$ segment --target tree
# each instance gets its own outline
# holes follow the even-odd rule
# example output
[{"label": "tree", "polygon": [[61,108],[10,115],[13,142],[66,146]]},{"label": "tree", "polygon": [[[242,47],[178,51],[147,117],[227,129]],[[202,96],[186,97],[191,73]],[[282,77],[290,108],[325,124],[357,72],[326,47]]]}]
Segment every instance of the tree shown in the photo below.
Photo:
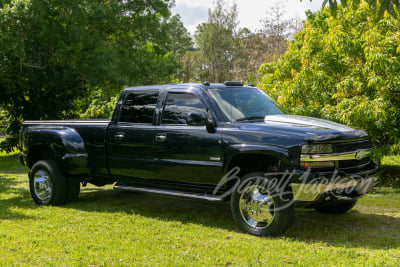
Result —
[{"label": "tree", "polygon": [[[91,1],[69,0],[12,0],[0,7],[0,108],[6,112],[9,119],[7,133],[15,137],[23,119],[48,119],[71,118],[76,116],[75,105],[77,99],[87,96],[93,88],[100,88],[105,92],[120,90],[123,84],[141,84],[169,81],[177,66],[175,59],[169,50],[168,21],[170,14],[168,1],[160,0],[131,0],[123,1],[113,0]],[[15,139],[7,144],[9,148],[16,145]]]},{"label": "tree", "polygon": [[237,5],[235,4],[231,7],[227,7],[223,1],[217,1],[213,10],[209,9],[209,14],[208,21],[197,26],[195,37],[196,45],[202,55],[204,60],[201,66],[203,70],[209,70],[210,75],[207,80],[214,82],[219,82],[232,79],[233,73],[233,62],[236,57],[236,31],[238,23],[238,18]]},{"label": "tree", "polygon": [[204,65],[205,60],[202,53],[198,50],[194,49],[194,50],[187,51],[184,56],[182,61],[183,65],[184,78],[183,82],[198,82],[210,80],[210,73],[209,68],[204,67],[205,63]]},{"label": "tree", "polygon": [[267,13],[267,17],[262,21],[263,25],[262,32],[268,40],[266,42],[268,53],[269,60],[274,56],[279,56],[285,53],[287,49],[287,44],[288,40],[291,35],[290,29],[292,24],[292,21],[288,19],[283,19],[285,12],[284,6],[282,2],[276,2]]},{"label": "tree", "polygon": [[255,83],[257,79],[257,74],[258,68],[266,61],[267,50],[265,46],[265,35],[259,32],[253,33],[248,28],[244,28],[239,30],[237,37],[237,56],[234,62],[234,80],[247,81],[250,83]]},{"label": "tree", "polygon": [[386,16],[381,20],[377,21],[372,17],[373,12],[364,1],[358,9],[338,7],[336,17],[331,17],[326,9],[313,14],[308,12],[308,18],[304,25],[304,29],[296,34],[294,40],[290,42],[288,51],[282,58],[276,59],[271,63],[264,64],[260,69],[262,80],[259,86],[270,94],[282,105],[293,113],[309,115],[333,120],[367,130],[377,145],[390,144],[396,143],[400,136],[400,77],[400,36],[398,32],[400,22],[390,16]]},{"label": "tree", "polygon": [[263,63],[272,61],[276,57],[282,56],[287,51],[289,39],[293,38],[294,33],[300,30],[300,24],[299,19],[284,19],[285,9],[283,2],[277,1],[267,12],[265,19],[261,20],[262,28],[253,33],[248,28],[240,29],[237,36],[237,56],[234,62],[234,67],[235,79],[240,80],[247,81],[250,83],[255,83],[258,79],[258,69]]},{"label": "tree", "polygon": [[184,26],[180,19],[180,15],[174,15],[169,21],[170,26],[169,29],[169,36],[171,39],[171,45],[170,49],[173,53],[174,58],[178,61],[179,65],[179,70],[178,68],[174,79],[183,80],[184,71],[182,71],[183,64],[183,58],[187,51],[193,50],[193,42],[191,37],[187,30]]}]

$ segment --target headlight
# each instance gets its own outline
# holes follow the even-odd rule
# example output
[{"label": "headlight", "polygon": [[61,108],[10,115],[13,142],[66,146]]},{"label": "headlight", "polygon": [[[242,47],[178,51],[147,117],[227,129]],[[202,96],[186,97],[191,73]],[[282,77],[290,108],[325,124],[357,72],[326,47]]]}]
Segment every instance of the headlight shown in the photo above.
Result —
[{"label": "headlight", "polygon": [[332,145],[330,144],[305,144],[307,145],[303,145],[302,148],[301,154],[319,154],[332,153],[333,151]]}]

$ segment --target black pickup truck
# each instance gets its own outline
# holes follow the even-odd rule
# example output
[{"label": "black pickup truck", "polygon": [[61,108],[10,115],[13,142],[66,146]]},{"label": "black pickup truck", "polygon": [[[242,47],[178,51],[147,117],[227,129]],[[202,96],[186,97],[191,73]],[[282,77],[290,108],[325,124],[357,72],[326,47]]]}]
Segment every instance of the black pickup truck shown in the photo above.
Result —
[{"label": "black pickup truck", "polygon": [[76,200],[80,191],[80,186],[89,183],[99,186],[114,184],[114,189],[147,192],[215,201],[230,201],[233,218],[242,230],[255,235],[278,235],[284,233],[293,222],[294,203],[315,209],[320,212],[343,213],[351,209],[359,197],[371,190],[374,184],[371,175],[379,168],[370,158],[372,145],[365,132],[326,120],[285,114],[271,98],[259,89],[236,82],[226,82],[222,84],[177,84],[133,87],[122,91],[111,120],[24,121],[20,136],[21,161],[30,168],[29,181],[32,198],[38,205],[60,205]]}]

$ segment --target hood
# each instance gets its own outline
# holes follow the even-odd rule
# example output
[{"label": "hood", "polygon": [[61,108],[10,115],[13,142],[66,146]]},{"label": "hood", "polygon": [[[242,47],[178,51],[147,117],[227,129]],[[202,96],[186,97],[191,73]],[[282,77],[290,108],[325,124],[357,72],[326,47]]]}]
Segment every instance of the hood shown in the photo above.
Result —
[{"label": "hood", "polygon": [[241,123],[238,126],[242,129],[260,131],[276,132],[278,134],[301,136],[307,140],[312,141],[321,141],[335,139],[351,139],[364,138],[368,135],[363,131],[354,129],[344,125],[326,120],[316,118],[292,115],[271,115],[265,117],[263,122],[257,122],[251,123],[247,122]]}]

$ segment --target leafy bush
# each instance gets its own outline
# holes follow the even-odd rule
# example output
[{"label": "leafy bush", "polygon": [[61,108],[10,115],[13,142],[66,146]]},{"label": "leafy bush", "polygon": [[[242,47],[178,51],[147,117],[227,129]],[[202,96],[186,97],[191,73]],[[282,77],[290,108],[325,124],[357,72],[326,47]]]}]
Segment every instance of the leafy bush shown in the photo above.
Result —
[{"label": "leafy bush", "polygon": [[6,126],[7,119],[6,112],[0,109],[0,137],[3,133],[3,130]]},{"label": "leafy bush", "polygon": [[112,115],[118,99],[118,96],[109,97],[104,95],[101,91],[102,90],[99,90],[93,95],[89,105],[85,111],[85,112],[79,116],[83,119],[93,119],[104,118],[111,119]]},{"label": "leafy bush", "polygon": [[[259,70],[262,76],[259,86],[274,98],[289,111],[296,114],[301,114],[329,119],[358,128],[366,129],[377,146],[397,144],[400,136],[399,126],[400,121],[400,42],[399,21],[389,16],[385,16],[382,20],[376,21],[366,2],[362,2],[358,9],[338,7],[337,17],[331,17],[326,9],[313,14],[308,12],[304,25],[304,29],[295,35],[294,40],[290,42],[289,50],[283,57],[275,59],[272,63],[266,63]],[[392,147],[394,152],[399,149]]]}]

